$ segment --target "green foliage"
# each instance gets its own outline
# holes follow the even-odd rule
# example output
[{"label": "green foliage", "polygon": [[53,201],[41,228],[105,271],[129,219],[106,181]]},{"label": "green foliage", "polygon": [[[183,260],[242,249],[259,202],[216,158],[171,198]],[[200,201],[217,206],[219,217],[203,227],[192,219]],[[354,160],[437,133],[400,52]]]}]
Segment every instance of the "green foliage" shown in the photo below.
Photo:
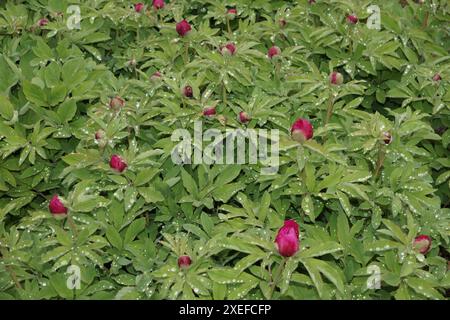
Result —
[{"label": "green foliage", "polygon": [[[312,5],[306,1],[223,1],[215,0],[169,1],[156,13],[148,0],[146,12],[136,13],[130,1],[17,0],[0,3],[0,299],[446,299],[450,283],[448,270],[450,213],[450,107],[449,4],[444,0],[427,1],[421,5],[411,1],[318,0]],[[217,116],[203,121],[204,129],[248,128],[280,129],[280,168],[275,175],[260,175],[262,165],[173,164],[170,154],[176,143],[169,138],[174,130],[182,127],[193,133],[195,120],[201,120],[204,107],[216,106]],[[286,261],[278,253],[273,239],[285,219],[294,219],[300,224],[300,251]],[[301,146],[290,139],[290,126],[299,117],[311,119],[315,137]],[[69,218],[54,218],[48,210],[49,199],[58,193],[69,210]],[[433,239],[431,251],[424,255],[413,250],[412,241],[419,234],[427,234]],[[81,289],[67,289],[67,268],[72,265],[80,267]],[[381,30],[367,28],[368,5],[380,6]],[[81,9],[80,29],[69,28],[67,7],[77,2]],[[108,164],[111,154],[119,154],[129,166],[122,174],[112,170]],[[194,28],[187,37],[179,38],[174,25],[185,17]],[[367,287],[373,265],[381,272],[381,288],[373,289]],[[331,86],[328,76],[333,70],[344,74],[344,84]],[[220,55],[219,48],[229,42],[236,43],[236,53],[231,56]],[[118,95],[126,101],[120,111],[112,111],[108,102]],[[188,254],[193,262],[187,270],[178,269],[177,258]],[[270,61],[266,52],[273,44],[281,48],[281,56]],[[236,119],[241,110],[253,119],[245,126]],[[193,99],[184,98],[180,90],[186,85],[193,87]],[[344,17],[353,13],[359,17],[359,24],[349,26]],[[93,137],[100,128],[105,134],[103,148]],[[236,6],[238,17],[229,21],[226,11]],[[384,142],[384,132],[390,132],[393,141],[387,146]],[[48,25],[38,26],[38,19],[48,18]],[[157,70],[162,74],[160,79],[150,79]],[[433,81],[434,74],[440,74],[441,81]]]}]

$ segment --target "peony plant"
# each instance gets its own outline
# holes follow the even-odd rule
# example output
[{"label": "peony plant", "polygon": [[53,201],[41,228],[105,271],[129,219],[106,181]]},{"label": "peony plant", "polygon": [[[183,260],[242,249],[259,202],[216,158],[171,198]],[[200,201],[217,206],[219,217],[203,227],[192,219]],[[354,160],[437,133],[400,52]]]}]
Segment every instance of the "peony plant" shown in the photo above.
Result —
[{"label": "peony plant", "polygon": [[[398,300],[447,299],[449,283],[450,169],[449,11],[445,1],[342,1],[320,0],[284,1],[147,1],[73,1],[80,11],[80,23],[70,15],[66,1],[3,1],[0,6],[0,223],[0,299],[219,299],[240,300],[269,299]],[[240,133],[247,148],[223,148],[223,162],[211,162],[217,146]],[[81,274],[80,287],[67,287],[68,272],[76,268]],[[378,5],[382,17],[376,29],[369,22],[378,22],[367,6]],[[257,148],[258,161],[249,156]]]}]

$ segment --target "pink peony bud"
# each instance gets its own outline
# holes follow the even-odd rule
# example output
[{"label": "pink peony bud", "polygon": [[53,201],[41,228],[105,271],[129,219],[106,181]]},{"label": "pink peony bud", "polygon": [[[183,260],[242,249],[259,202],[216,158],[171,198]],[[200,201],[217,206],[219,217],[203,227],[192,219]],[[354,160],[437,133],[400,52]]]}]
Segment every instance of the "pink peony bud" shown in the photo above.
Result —
[{"label": "pink peony bud", "polygon": [[356,15],[348,15],[346,19],[349,24],[356,24],[358,21],[358,19]]},{"label": "pink peony bud", "polygon": [[433,76],[432,80],[437,82],[441,80],[441,77],[439,73],[437,73]]},{"label": "pink peony bud", "polygon": [[186,255],[182,256],[181,255],[178,259],[178,265],[181,269],[185,269],[189,267],[190,266],[192,262],[190,257]]},{"label": "pink peony bud", "polygon": [[418,251],[419,253],[424,254],[428,253],[431,247],[432,241],[432,239],[427,235],[420,235],[416,237],[413,242],[413,246],[414,250]]},{"label": "pink peony bud", "polygon": [[251,119],[247,113],[243,111],[241,111],[238,116],[238,120],[242,123],[244,124],[250,121]]},{"label": "pink peony bud", "polygon": [[216,110],[215,107],[208,107],[203,110],[203,115],[207,117],[211,117],[215,115],[216,114]]},{"label": "pink peony bud", "polygon": [[136,59],[132,58],[134,59],[129,60],[128,65],[132,67],[134,67],[138,64],[137,63]]},{"label": "pink peony bud", "polygon": [[191,26],[185,19],[180,22],[176,24],[176,30],[178,34],[182,37],[186,36],[191,30]]},{"label": "pink peony bud", "polygon": [[284,257],[290,257],[294,255],[299,249],[299,227],[296,221],[292,220],[285,220],[283,227],[280,228],[275,239],[276,246],[279,253]]},{"label": "pink peony bud", "polygon": [[281,50],[280,48],[276,46],[272,46],[268,51],[268,56],[271,60],[274,56],[280,55],[281,54]]},{"label": "pink peony bud", "polygon": [[162,77],[161,73],[158,71],[156,71],[150,78],[150,80],[156,82],[154,81],[159,81]]},{"label": "pink peony bud", "polygon": [[383,140],[386,145],[389,145],[392,141],[392,136],[390,132],[384,132],[383,135]]},{"label": "pink peony bud", "polygon": [[95,138],[96,142],[100,148],[104,148],[107,144],[107,139],[105,139],[106,136],[105,131],[100,129],[95,134]]},{"label": "pink peony bud", "polygon": [[142,3],[136,3],[135,5],[134,3],[134,8],[135,12],[140,13],[144,8],[144,4]]},{"label": "pink peony bud", "polygon": [[164,0],[153,0],[152,5],[155,10],[161,9],[164,8],[165,4]]},{"label": "pink peony bud", "polygon": [[329,79],[331,84],[336,85],[341,85],[343,82],[343,77],[341,73],[334,71],[330,74]]},{"label": "pink peony bud", "polygon": [[117,96],[111,99],[109,104],[110,108],[116,111],[120,110],[123,106],[124,106],[125,102],[120,96]]},{"label": "pink peony bud", "polygon": [[127,165],[125,161],[123,161],[121,157],[117,155],[112,155],[109,163],[111,168],[119,172],[123,172],[127,167]]},{"label": "pink peony bud", "polygon": [[63,204],[57,195],[54,195],[52,199],[50,200],[49,205],[49,210],[52,214],[56,215],[61,214],[67,214],[68,210]]},{"label": "pink peony bud", "polygon": [[43,18],[38,21],[38,25],[42,27],[42,26],[46,26],[49,22],[48,19],[44,18]]},{"label": "pink peony bud", "polygon": [[98,130],[95,134],[95,138],[96,140],[100,140],[103,139],[104,135],[105,137],[105,131],[100,129],[101,130]]},{"label": "pink peony bud", "polygon": [[302,143],[307,140],[311,139],[313,136],[313,128],[311,124],[308,120],[300,118],[294,122],[294,123],[291,128],[291,133],[292,139],[298,142]]},{"label": "pink peony bud", "polygon": [[234,55],[236,50],[236,48],[235,44],[231,43],[229,43],[227,44],[221,48],[221,51],[222,55]]},{"label": "pink peony bud", "polygon": [[235,19],[235,18],[237,14],[237,10],[234,8],[229,9],[227,11],[227,15],[228,19],[232,20]]},{"label": "pink peony bud", "polygon": [[137,2],[139,3],[134,4],[134,11],[137,11],[135,12],[140,13],[144,8],[144,4],[141,2]]},{"label": "pink peony bud", "polygon": [[182,94],[186,97],[188,98],[192,98],[193,96],[193,90],[191,86],[185,86],[182,90]]}]

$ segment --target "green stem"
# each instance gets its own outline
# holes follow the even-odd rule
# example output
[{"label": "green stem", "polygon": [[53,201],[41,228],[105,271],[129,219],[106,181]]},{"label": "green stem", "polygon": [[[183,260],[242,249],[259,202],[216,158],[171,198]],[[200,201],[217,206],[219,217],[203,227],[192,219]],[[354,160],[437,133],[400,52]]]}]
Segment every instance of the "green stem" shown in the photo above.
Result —
[{"label": "green stem", "polygon": [[7,270],[11,277],[17,289],[22,289],[22,287],[20,283],[17,278],[16,274],[15,273],[9,265],[6,265],[5,268]]},{"label": "green stem", "polygon": [[228,16],[226,19],[227,27],[228,32],[231,38],[232,32],[231,28],[230,23]]},{"label": "green stem", "polygon": [[67,220],[69,224],[70,228],[71,228],[75,235],[76,237],[78,234],[78,230],[75,223],[74,222],[70,214],[67,215]]},{"label": "green stem", "polygon": [[428,10],[425,14],[424,21],[423,19],[422,27],[425,28],[428,26],[429,12]]},{"label": "green stem", "polygon": [[328,101],[327,112],[326,117],[325,124],[328,124],[331,118],[333,111],[334,100],[332,94],[334,93],[330,93],[330,96]]},{"label": "green stem", "polygon": [[279,80],[280,78],[281,63],[282,62],[279,61],[275,62],[275,76],[276,80]]},{"label": "green stem", "polygon": [[225,85],[222,81],[222,89],[223,103],[225,107],[227,104],[227,94]]},{"label": "green stem", "polygon": [[278,270],[276,276],[272,279],[274,279],[271,285],[270,295],[269,296],[269,300],[271,300],[277,284],[279,283],[281,276],[286,264],[288,258],[284,257],[283,256],[283,261]]},{"label": "green stem", "polygon": [[185,43],[184,58],[185,64],[188,64],[189,62],[189,43],[187,40]]},{"label": "green stem", "polygon": [[376,180],[378,176],[384,163],[386,152],[384,145],[380,144],[378,153],[378,157],[376,165],[375,174],[374,172],[374,177]]}]

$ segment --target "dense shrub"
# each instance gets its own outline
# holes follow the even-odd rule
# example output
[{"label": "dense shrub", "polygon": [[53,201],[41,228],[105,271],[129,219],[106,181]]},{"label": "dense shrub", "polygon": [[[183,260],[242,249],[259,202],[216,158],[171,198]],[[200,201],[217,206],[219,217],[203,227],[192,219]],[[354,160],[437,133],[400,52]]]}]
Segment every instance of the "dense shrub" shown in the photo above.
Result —
[{"label": "dense shrub", "polygon": [[[13,0],[0,3],[0,299],[192,299],[196,298],[237,299],[444,299],[450,284],[448,269],[449,241],[450,116],[449,3],[445,0],[422,1],[372,0],[227,1],[213,0],[133,2],[124,1]],[[170,153],[179,142],[170,138],[176,128],[194,132],[194,121],[202,121],[203,129],[263,128],[280,130],[280,167],[274,175],[261,174],[264,164],[174,164]],[[380,7],[381,30],[367,26],[377,14],[366,10],[371,4]],[[66,282],[75,280],[76,268],[80,269],[81,287],[73,289]],[[70,4],[79,5],[81,21],[78,29],[76,11]]]}]

